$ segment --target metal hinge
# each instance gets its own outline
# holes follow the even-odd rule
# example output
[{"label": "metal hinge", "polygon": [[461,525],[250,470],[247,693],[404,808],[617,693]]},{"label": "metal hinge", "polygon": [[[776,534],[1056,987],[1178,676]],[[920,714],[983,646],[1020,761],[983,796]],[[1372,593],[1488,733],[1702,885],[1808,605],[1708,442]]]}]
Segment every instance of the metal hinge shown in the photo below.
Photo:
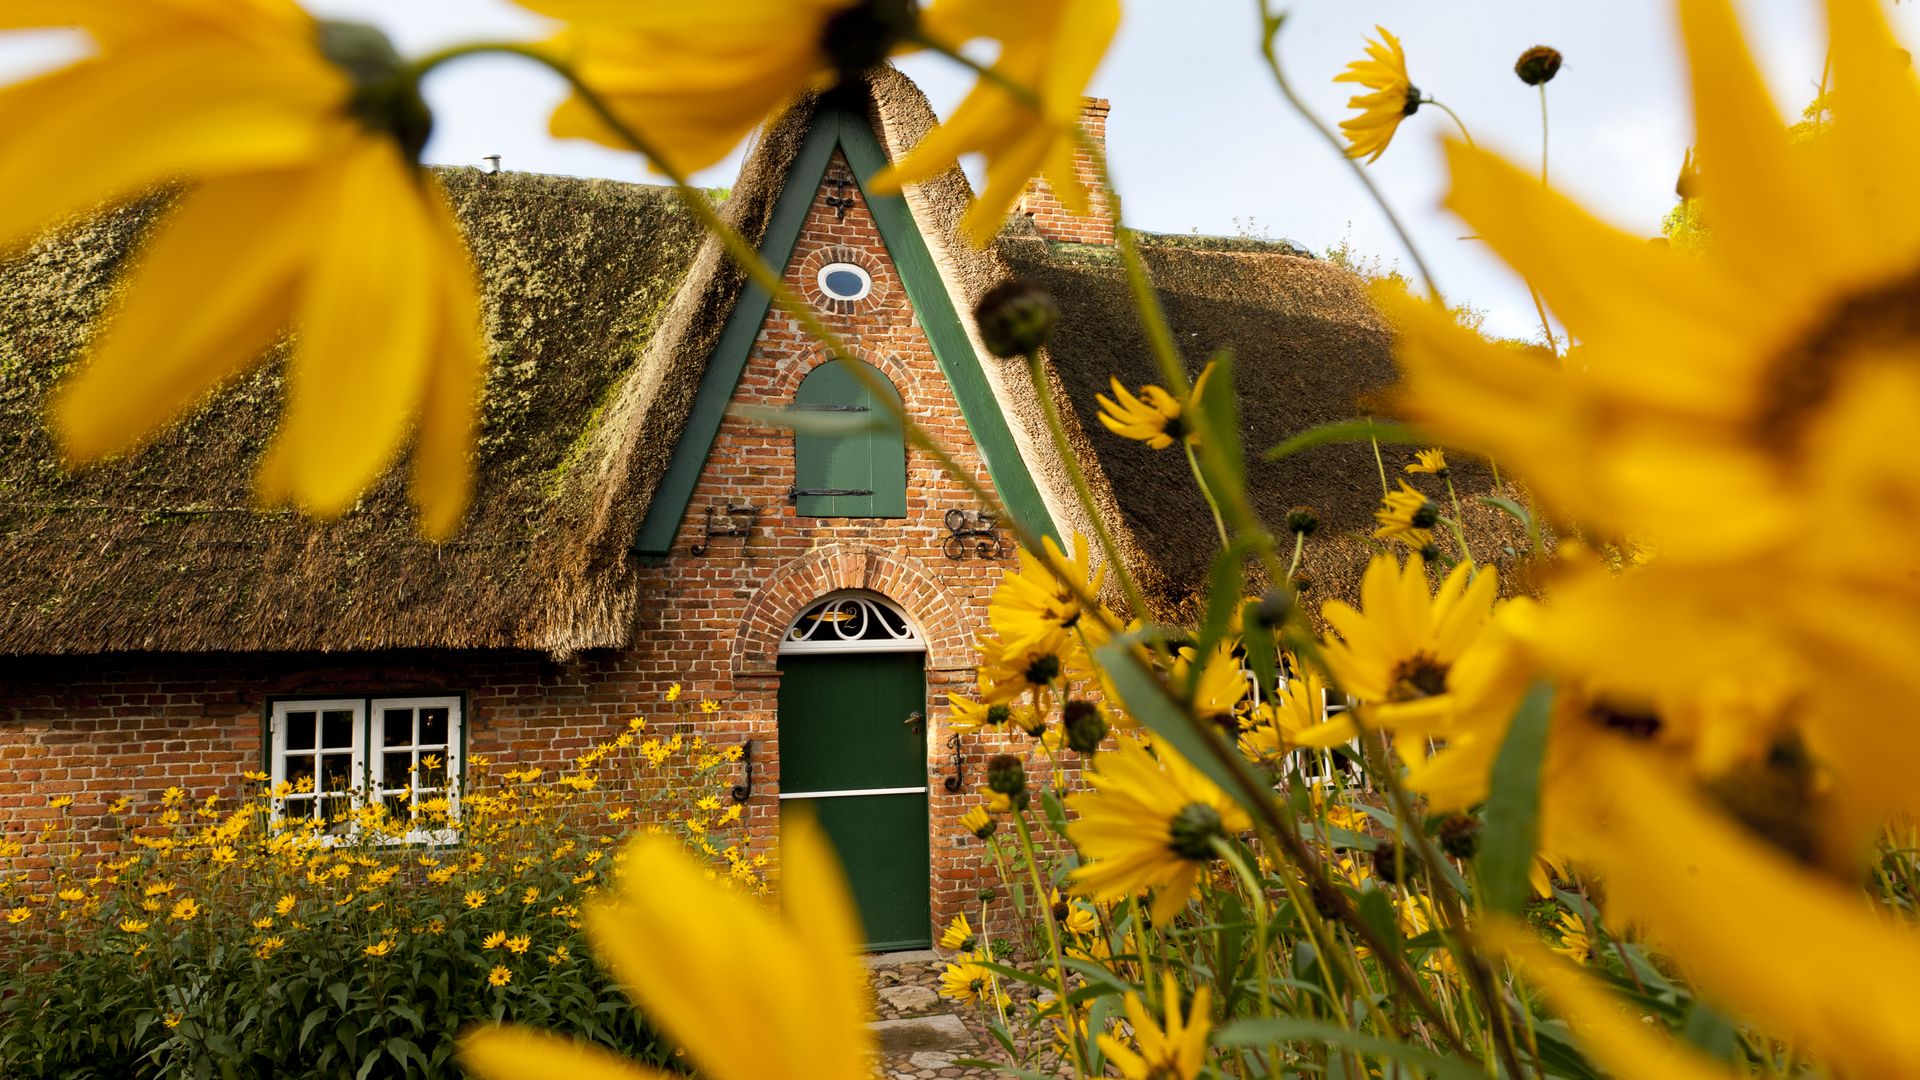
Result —
[{"label": "metal hinge", "polygon": [[824,488],[808,489],[791,488],[788,495],[790,501],[796,500],[800,497],[841,497],[870,496],[874,494],[874,489]]}]

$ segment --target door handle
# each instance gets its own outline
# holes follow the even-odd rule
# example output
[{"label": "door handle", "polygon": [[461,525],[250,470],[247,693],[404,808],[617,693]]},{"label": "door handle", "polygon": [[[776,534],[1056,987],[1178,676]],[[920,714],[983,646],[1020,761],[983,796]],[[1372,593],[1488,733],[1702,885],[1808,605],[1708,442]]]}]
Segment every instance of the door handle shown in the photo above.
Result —
[{"label": "door handle", "polygon": [[908,715],[904,722],[904,726],[915,727],[924,731],[925,718],[923,712],[919,711],[914,711]]}]

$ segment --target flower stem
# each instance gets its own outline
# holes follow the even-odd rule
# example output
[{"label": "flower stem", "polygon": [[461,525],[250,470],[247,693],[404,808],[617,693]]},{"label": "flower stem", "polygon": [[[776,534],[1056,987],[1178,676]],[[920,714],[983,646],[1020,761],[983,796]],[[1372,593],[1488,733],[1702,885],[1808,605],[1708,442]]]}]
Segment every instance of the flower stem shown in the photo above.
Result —
[{"label": "flower stem", "polygon": [[1024,809],[1015,807],[1013,815],[1017,831],[1036,893],[1036,904],[1043,910],[1062,1022],[1067,1032],[1076,1077],[1085,1077],[1087,1059],[1072,1015],[1066,974],[1059,942],[1059,934],[1051,904],[1047,902],[1047,892],[1040,875],[1038,863]]}]

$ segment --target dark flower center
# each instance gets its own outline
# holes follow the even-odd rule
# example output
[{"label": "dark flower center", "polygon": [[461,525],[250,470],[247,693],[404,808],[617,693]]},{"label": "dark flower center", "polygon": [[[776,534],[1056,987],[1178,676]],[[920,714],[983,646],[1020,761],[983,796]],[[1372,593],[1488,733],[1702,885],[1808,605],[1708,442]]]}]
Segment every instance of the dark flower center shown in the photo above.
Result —
[{"label": "dark flower center", "polygon": [[1061,662],[1056,655],[1049,653],[1034,658],[1025,671],[1024,676],[1029,683],[1037,686],[1049,685],[1060,676]]},{"label": "dark flower center", "polygon": [[1901,278],[1838,300],[1811,331],[1772,358],[1762,389],[1763,399],[1753,421],[1753,436],[1764,445],[1779,449],[1784,458],[1793,460],[1795,446],[1806,434],[1809,421],[1830,401],[1839,386],[1845,364],[1867,352],[1882,350],[1910,352],[1920,340],[1920,269]]},{"label": "dark flower center", "polygon": [[1446,679],[1451,667],[1423,652],[1401,661],[1392,672],[1388,700],[1392,702],[1401,702],[1442,695],[1447,691]]},{"label": "dark flower center", "polygon": [[822,53],[843,79],[860,74],[880,64],[896,46],[913,32],[917,24],[918,4],[915,0],[861,0],[830,17],[824,25],[821,40]]},{"label": "dark flower center", "polygon": [[349,112],[371,131],[392,136],[400,145],[410,161],[417,162],[432,131],[433,117],[421,94],[417,78],[383,31],[366,23],[320,19],[317,23],[318,47],[323,56],[350,77],[354,88],[349,104]]},{"label": "dark flower center", "polygon": [[1603,703],[1597,702],[1589,708],[1589,716],[1601,726],[1634,739],[1649,740],[1659,733],[1663,725],[1660,717],[1648,711],[1616,707]]},{"label": "dark flower center", "polygon": [[1406,91],[1405,102],[1403,106],[1403,116],[1411,116],[1416,113],[1422,102],[1422,93],[1417,87],[1409,83]]},{"label": "dark flower center", "polygon": [[1215,857],[1212,839],[1225,836],[1223,820],[1218,810],[1204,803],[1190,803],[1177,813],[1170,824],[1170,846],[1178,856],[1193,861],[1206,861]]}]

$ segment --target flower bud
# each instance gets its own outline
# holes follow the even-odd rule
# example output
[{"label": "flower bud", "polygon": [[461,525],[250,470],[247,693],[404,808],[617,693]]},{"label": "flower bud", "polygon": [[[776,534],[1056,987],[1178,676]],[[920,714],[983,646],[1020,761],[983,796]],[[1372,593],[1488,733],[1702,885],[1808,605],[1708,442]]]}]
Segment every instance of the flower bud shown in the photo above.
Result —
[{"label": "flower bud", "polygon": [[1563,58],[1560,52],[1548,46],[1538,45],[1524,51],[1516,62],[1514,68],[1516,75],[1528,86],[1538,86],[1552,80],[1558,72]]},{"label": "flower bud", "polygon": [[1421,529],[1429,529],[1438,523],[1440,512],[1437,505],[1429,501],[1424,503],[1412,514],[1411,521],[1413,527]]},{"label": "flower bud", "polygon": [[1064,710],[1064,724],[1069,748],[1081,754],[1093,754],[1108,732],[1108,725],[1097,706],[1086,700],[1074,700],[1067,703]]},{"label": "flower bud", "polygon": [[1466,814],[1455,813],[1443,819],[1436,832],[1442,850],[1450,856],[1460,859],[1470,859],[1477,853],[1481,826],[1478,819]]},{"label": "flower bud", "polygon": [[988,788],[995,793],[1011,796],[1025,791],[1024,763],[1018,755],[1000,754],[989,759],[987,766]]},{"label": "flower bud", "polygon": [[997,726],[1007,724],[1012,717],[1012,708],[1005,704],[996,704],[989,707],[986,716],[986,723]]},{"label": "flower bud", "polygon": [[997,285],[984,296],[975,309],[975,318],[983,343],[992,354],[999,357],[1022,356],[1042,348],[1050,337],[1059,317],[1059,309],[1051,294],[1039,285],[1013,277]]},{"label": "flower bud", "polygon": [[1310,507],[1301,506],[1290,510],[1285,521],[1290,532],[1303,536],[1309,536],[1317,530],[1319,522],[1316,512]]},{"label": "flower bud", "polygon": [[1440,555],[1440,551],[1437,545],[1429,543],[1420,548],[1418,553],[1422,560],[1429,563],[1437,561]]},{"label": "flower bud", "polygon": [[418,80],[383,30],[367,23],[335,20],[317,20],[318,49],[327,60],[347,75],[353,87],[348,109],[367,129],[394,137],[410,162],[417,162],[432,131],[434,117],[421,94]]},{"label": "flower bud", "polygon": [[1399,868],[1396,855],[1396,846],[1392,844],[1382,844],[1373,850],[1371,859],[1374,878],[1390,884],[1399,883]]},{"label": "flower bud", "polygon": [[1254,622],[1260,627],[1273,628],[1285,625],[1291,616],[1295,607],[1293,597],[1285,590],[1275,589],[1267,592],[1255,606],[1252,614]]}]

